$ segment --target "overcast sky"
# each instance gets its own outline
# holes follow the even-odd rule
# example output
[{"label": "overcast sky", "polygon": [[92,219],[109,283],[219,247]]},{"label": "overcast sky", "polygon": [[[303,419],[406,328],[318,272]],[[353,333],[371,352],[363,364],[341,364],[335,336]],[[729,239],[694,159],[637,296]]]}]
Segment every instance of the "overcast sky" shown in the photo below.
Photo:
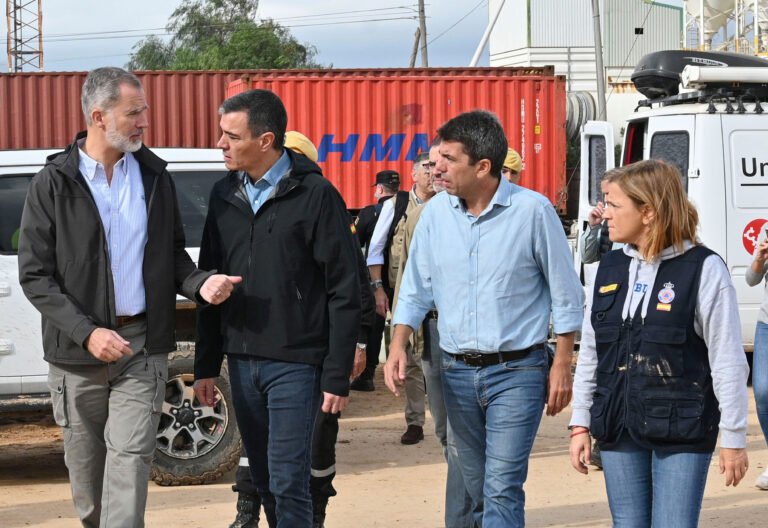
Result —
[{"label": "overcast sky", "polygon": [[[260,0],[258,16],[262,18],[272,17],[289,28],[300,42],[316,45],[318,51],[317,61],[339,68],[408,67],[417,22],[416,0],[324,0]],[[74,0],[42,0],[44,65],[46,71],[86,70],[105,65],[124,66],[129,59],[132,47],[147,34],[164,34],[164,26],[180,0]],[[429,66],[466,66],[470,61],[488,23],[488,0],[426,0]],[[487,45],[479,65],[488,66]],[[5,48],[5,35],[1,33],[0,44]],[[681,5],[681,0],[668,0],[670,4]],[[7,71],[7,61],[3,61],[2,71]]]}]

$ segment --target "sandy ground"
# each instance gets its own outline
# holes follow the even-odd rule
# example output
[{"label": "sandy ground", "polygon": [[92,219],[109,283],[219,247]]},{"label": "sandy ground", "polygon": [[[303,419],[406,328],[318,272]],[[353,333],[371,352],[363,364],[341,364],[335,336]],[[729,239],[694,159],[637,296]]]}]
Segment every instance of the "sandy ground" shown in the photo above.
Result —
[{"label": "sandy ground", "polygon": [[[379,527],[434,528],[442,526],[445,467],[437,440],[433,436],[429,416],[425,428],[427,439],[416,446],[404,446],[398,441],[404,429],[403,398],[397,399],[385,389],[379,372],[375,393],[353,393],[353,401],[342,418],[338,446],[338,474],[335,482],[339,495],[330,501],[326,526],[333,528]],[[49,416],[2,418],[0,424],[0,526],[9,528],[27,526],[70,527],[79,525],[71,502],[60,432]],[[567,420],[571,412],[567,410],[555,419],[544,416],[531,457],[527,491],[527,522],[529,527],[610,527],[610,518],[601,471],[592,470],[588,476],[579,475],[570,466],[567,454]],[[709,476],[700,526],[717,528],[765,526],[768,513],[768,492],[753,488],[753,482],[768,464],[768,450],[762,438],[752,402],[750,411],[748,445],[751,466],[745,482],[735,488],[726,488],[714,457]],[[235,516],[235,497],[230,488],[235,473],[211,485],[184,487],[161,487],[150,482],[146,520],[149,527],[226,527]]]}]

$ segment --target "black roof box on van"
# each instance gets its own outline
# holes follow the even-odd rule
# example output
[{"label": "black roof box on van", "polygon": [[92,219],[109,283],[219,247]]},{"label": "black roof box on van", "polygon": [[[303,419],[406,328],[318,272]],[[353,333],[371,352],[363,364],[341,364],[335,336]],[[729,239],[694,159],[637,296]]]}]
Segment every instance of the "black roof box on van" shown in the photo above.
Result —
[{"label": "black roof box on van", "polygon": [[[678,95],[683,68],[688,65],[701,66],[728,67],[768,67],[768,61],[761,58],[736,53],[686,50],[666,50],[647,54],[641,58],[631,76],[632,81],[638,91],[650,99],[654,99]],[[707,87],[715,89],[719,87],[714,84]],[[723,87],[731,86],[731,82],[723,85]]]}]

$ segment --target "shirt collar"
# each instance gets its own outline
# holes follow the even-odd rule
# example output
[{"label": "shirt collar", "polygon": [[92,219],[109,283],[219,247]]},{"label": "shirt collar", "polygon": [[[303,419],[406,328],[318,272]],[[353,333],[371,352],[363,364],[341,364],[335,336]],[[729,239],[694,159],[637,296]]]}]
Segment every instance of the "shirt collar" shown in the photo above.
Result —
[{"label": "shirt collar", "polygon": [[[488,206],[480,216],[493,209],[495,205],[506,207],[512,205],[512,199],[515,194],[520,191],[519,187],[511,183],[504,178],[500,176],[500,182]],[[466,207],[462,199],[454,195],[449,195],[449,203],[455,208],[457,208],[466,213]]]},{"label": "shirt collar", "polygon": [[[284,148],[283,153],[279,159],[264,175],[259,181],[265,181],[270,186],[276,186],[277,184],[288,171],[290,168],[290,159]],[[243,180],[246,185],[254,185],[259,182],[254,182],[246,172],[243,172]]]},{"label": "shirt collar", "polygon": [[[95,178],[96,172],[100,166],[103,170],[103,165],[87,155],[83,149],[85,138],[81,138],[77,143],[80,157],[80,168],[86,178],[91,182]],[[119,161],[115,165],[115,169],[120,169],[123,173],[127,173],[127,167],[129,156],[133,155],[129,152],[125,152]]]}]

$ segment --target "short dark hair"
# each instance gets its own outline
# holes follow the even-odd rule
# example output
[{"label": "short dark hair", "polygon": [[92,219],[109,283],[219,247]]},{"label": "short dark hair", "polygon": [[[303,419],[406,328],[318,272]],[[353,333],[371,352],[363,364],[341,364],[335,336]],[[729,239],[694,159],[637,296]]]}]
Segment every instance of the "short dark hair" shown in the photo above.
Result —
[{"label": "short dark hair", "polygon": [[243,111],[247,113],[248,119],[248,126],[251,132],[252,136],[256,137],[267,132],[272,132],[275,138],[273,148],[280,151],[284,146],[287,123],[287,113],[281,99],[274,93],[268,90],[260,89],[253,89],[230,97],[223,102],[219,109],[219,114],[224,114]]},{"label": "short dark hair", "polygon": [[499,179],[508,148],[507,140],[502,126],[498,119],[493,113],[483,110],[475,110],[461,114],[444,123],[438,130],[438,137],[443,141],[454,141],[462,144],[464,153],[468,155],[471,165],[475,165],[479,160],[488,159],[491,163],[491,174]]}]

